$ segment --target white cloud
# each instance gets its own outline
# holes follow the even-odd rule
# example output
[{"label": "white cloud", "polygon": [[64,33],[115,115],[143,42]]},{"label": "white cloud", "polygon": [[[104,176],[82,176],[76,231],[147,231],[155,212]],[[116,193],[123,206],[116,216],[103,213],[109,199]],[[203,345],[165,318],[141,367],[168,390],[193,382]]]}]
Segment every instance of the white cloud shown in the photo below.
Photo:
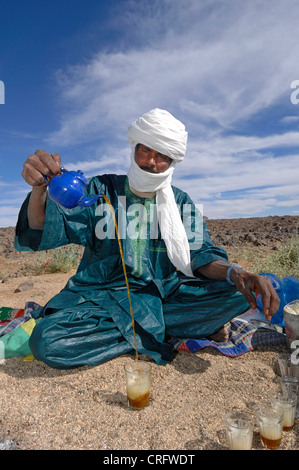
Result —
[{"label": "white cloud", "polygon": [[17,207],[9,205],[10,206],[0,206],[0,227],[2,227],[15,226],[17,221],[18,211],[19,213],[19,207]]},{"label": "white cloud", "polygon": [[173,183],[187,191],[196,202],[204,202],[207,216],[250,216],[263,211],[269,213],[280,207],[289,212],[299,198],[298,179],[299,145],[298,107],[291,104],[291,82],[299,78],[299,64],[295,57],[299,34],[298,26],[299,6],[297,0],[253,0],[249,2],[212,0],[168,0],[145,2],[129,0],[123,4],[117,2],[117,13],[111,21],[114,31],[120,31],[119,43],[112,43],[109,49],[96,51],[91,59],[56,71],[56,104],[60,117],[56,131],[49,134],[44,143],[45,148],[53,148],[61,153],[66,169],[82,169],[87,177],[99,173],[127,173],[130,152],[126,133],[128,125],[137,117],[152,108],[158,107],[167,109],[184,122],[189,133],[188,151],[184,162],[179,164],[174,174]]},{"label": "white cloud", "polygon": [[278,201],[277,204],[278,207],[288,207],[299,206],[299,198],[296,199],[284,201]]},{"label": "white cloud", "polygon": [[292,115],[294,116],[286,116],[281,119],[281,123],[288,125],[291,124],[297,124],[299,121],[299,114],[298,116]]},{"label": "white cloud", "polygon": [[[228,129],[283,99],[289,103],[291,81],[299,74],[299,64],[294,59],[294,45],[299,38],[297,24],[298,4],[290,0],[287,9],[282,2],[268,2],[252,1],[243,8],[235,1],[227,2],[209,1],[204,9],[204,3],[195,0],[187,2],[163,2],[168,14],[167,18],[158,15],[159,10],[150,9],[152,16],[137,17],[133,5],[139,13],[136,2],[132,2],[132,9],[126,15],[126,24],[137,25],[139,19],[141,29],[135,33],[141,44],[140,49],[134,44],[128,44],[126,51],[98,52],[90,62],[61,71],[57,78],[61,95],[60,106],[66,104],[66,111],[62,112],[60,128],[48,137],[48,144],[68,145],[99,138],[104,132],[106,136],[125,139],[127,125],[140,114],[155,106],[164,107],[186,121],[190,129],[196,131],[197,125],[194,121],[200,120],[200,124],[213,133],[217,128]],[[122,22],[121,11],[118,20]]]},{"label": "white cloud", "polygon": [[[22,181],[20,182],[15,181],[10,182],[6,182],[1,192],[0,205],[0,227],[15,226],[17,221],[18,214],[21,206],[24,200],[32,188]],[[1,182],[0,184],[0,190],[1,188]]]},{"label": "white cloud", "polygon": [[17,215],[13,216],[14,215],[1,216],[0,214],[0,227],[15,227],[17,222]]},{"label": "white cloud", "polygon": [[5,216],[13,214],[11,213],[17,214],[19,209],[12,206],[8,205],[10,206],[1,206],[0,209],[0,216]]},{"label": "white cloud", "polygon": [[[290,103],[290,84],[299,70],[293,59],[294,36],[299,36],[294,13],[299,10],[297,3],[290,1],[289,10],[279,2],[251,2],[244,8],[234,1],[225,3],[212,1],[205,3],[192,1],[185,3],[175,1],[162,3],[154,15],[150,6],[140,28],[139,8],[135,2],[130,2],[131,7],[124,17],[124,24],[135,25],[134,35],[140,39],[141,48],[128,47],[127,51],[100,52],[88,63],[63,71],[63,78],[60,82],[62,103],[67,103],[69,111],[62,115],[61,128],[49,137],[48,143],[64,145],[93,141],[99,158],[77,163],[90,175],[94,172],[126,173],[129,164],[126,143],[126,130],[130,122],[142,113],[153,107],[164,107],[185,123],[189,133],[189,143],[186,159],[175,172],[173,183],[186,190],[196,202],[205,202],[211,212],[227,209],[224,213],[252,214],[257,210],[268,210],[276,206],[282,195],[278,190],[282,186],[285,200],[288,185],[294,185],[298,179],[298,156],[286,153],[288,149],[299,147],[299,132],[286,130],[285,126],[296,121],[295,117],[281,116],[278,120],[283,121],[284,131],[262,135],[233,135],[230,131],[235,131],[253,116],[285,101],[285,107]],[[228,191],[250,191],[250,198],[242,196],[232,199],[225,196]],[[277,195],[271,198],[271,189],[276,186]],[[265,187],[269,188],[267,194],[257,191]],[[149,24],[151,33],[149,38],[145,37]],[[166,20],[163,8],[168,7]],[[115,154],[122,154],[121,162]],[[160,29],[162,22],[166,30]],[[108,148],[112,141],[113,149]]]},{"label": "white cloud", "polygon": [[67,164],[65,166],[67,170],[82,170],[87,178],[88,177],[93,176],[97,174],[109,173],[120,174],[126,174],[129,167],[130,161],[130,150],[129,146],[122,148],[115,148],[114,149],[112,145],[107,152],[102,152],[96,149],[94,157],[92,160],[81,160],[67,161]]},{"label": "white cloud", "polygon": [[[246,152],[258,151],[260,152],[267,149],[272,150],[277,149],[294,147],[299,148],[299,132],[286,132],[286,133],[270,135],[263,137],[253,136],[255,135],[247,136],[239,136],[231,135],[205,139],[204,138],[194,139],[189,146],[189,150],[194,151],[200,151],[200,154],[212,156],[225,157],[238,154],[242,154],[246,155]],[[264,154],[260,153],[260,157],[264,159]]]}]

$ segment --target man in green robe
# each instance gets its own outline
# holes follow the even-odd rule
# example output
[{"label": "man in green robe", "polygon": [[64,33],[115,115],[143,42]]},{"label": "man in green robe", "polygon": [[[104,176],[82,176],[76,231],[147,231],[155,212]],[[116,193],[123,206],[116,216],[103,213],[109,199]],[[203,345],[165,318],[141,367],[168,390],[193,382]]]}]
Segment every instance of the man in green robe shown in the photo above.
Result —
[{"label": "man in green robe", "polygon": [[[132,146],[131,165],[128,175],[104,175],[91,178],[85,192],[89,196],[104,194],[113,206],[122,246],[132,305],[138,353],[149,354],[159,365],[172,361],[172,350],[167,341],[167,337],[202,338],[216,334],[215,339],[226,340],[225,324],[251,307],[256,306],[254,293],[262,295],[264,311],[268,319],[278,310],[279,300],[270,282],[263,277],[249,273],[238,266],[229,264],[226,252],[212,243],[202,214],[186,193],[170,184],[175,164],[184,157],[186,145],[186,132],[182,124],[165,111],[153,110],[134,122],[129,129],[129,139]],[[19,250],[45,250],[73,243],[85,246],[83,257],[75,275],[70,278],[65,287],[34,315],[38,320],[30,338],[30,347],[34,356],[52,367],[65,368],[98,364],[125,353],[134,353],[136,346],[133,335],[132,316],[116,232],[109,205],[102,197],[92,206],[66,209],[53,201],[47,194],[47,186],[42,175],[54,176],[60,174],[60,156],[39,150],[25,161],[22,177],[33,187],[21,208],[16,229],[15,247]]]}]

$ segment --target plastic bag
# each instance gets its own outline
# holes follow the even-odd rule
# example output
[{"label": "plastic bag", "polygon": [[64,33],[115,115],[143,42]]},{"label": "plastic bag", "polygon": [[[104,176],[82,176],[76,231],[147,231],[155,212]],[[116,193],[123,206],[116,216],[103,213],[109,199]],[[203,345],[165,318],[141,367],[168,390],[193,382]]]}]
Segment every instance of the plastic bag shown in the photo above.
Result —
[{"label": "plastic bag", "polygon": [[[275,274],[271,273],[261,273],[260,275],[267,277],[271,282],[275,290],[280,299],[280,305],[278,310],[275,315],[271,318],[271,322],[280,326],[284,326],[284,320],[283,309],[285,305],[294,300],[299,299],[299,280],[293,276],[287,276],[280,280]],[[258,295],[256,299],[257,303],[257,308],[261,311],[263,311],[262,296]]]}]

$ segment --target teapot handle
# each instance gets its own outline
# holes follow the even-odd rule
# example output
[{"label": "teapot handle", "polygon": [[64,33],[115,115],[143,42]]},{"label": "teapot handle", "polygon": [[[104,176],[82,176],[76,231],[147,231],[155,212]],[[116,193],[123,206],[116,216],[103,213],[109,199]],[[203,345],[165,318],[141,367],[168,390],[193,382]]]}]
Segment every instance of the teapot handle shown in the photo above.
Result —
[{"label": "teapot handle", "polygon": [[47,184],[48,186],[49,183],[45,175],[43,173],[43,176],[45,180],[45,181]]},{"label": "teapot handle", "polygon": [[[43,174],[43,176],[47,184],[48,186],[49,184],[49,182],[46,176]],[[64,173],[66,171],[64,167],[61,167],[60,169],[61,173]]]}]

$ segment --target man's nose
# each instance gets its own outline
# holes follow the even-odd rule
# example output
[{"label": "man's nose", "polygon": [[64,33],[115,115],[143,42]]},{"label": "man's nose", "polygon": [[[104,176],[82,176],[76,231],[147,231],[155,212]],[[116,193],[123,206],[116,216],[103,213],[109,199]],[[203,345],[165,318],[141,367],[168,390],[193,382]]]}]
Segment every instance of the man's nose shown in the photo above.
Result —
[{"label": "man's nose", "polygon": [[147,164],[153,167],[157,166],[156,165],[156,153],[153,151],[149,153],[147,159]]}]

